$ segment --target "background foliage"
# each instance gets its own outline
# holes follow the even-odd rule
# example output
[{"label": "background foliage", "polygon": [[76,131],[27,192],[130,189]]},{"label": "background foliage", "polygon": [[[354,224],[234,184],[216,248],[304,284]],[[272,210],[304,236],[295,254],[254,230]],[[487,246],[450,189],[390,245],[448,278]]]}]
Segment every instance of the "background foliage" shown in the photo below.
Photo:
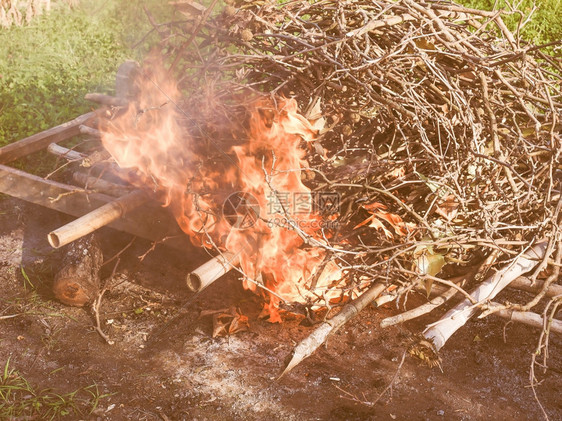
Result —
[{"label": "background foliage", "polygon": [[[143,8],[148,8],[159,23],[182,18],[173,15],[167,2],[152,0],[139,1],[111,0],[100,2],[93,0],[70,1],[66,0],[53,1],[50,12],[36,17],[22,26],[0,27],[0,146],[69,120],[89,110],[92,105],[83,100],[84,93],[97,91],[109,92],[113,89],[114,77],[118,65],[128,58],[140,59],[158,39],[155,31],[139,45],[135,45],[151,28]],[[522,31],[523,36],[536,43],[544,43],[562,38],[562,0],[538,0],[537,10]],[[461,0],[465,5],[490,10],[495,7],[509,10],[509,5],[503,0]],[[533,4],[532,0],[522,0],[517,7],[527,14],[532,10]],[[512,29],[516,28],[520,15],[516,14],[506,18]]]},{"label": "background foliage", "polygon": [[462,0],[458,2],[466,6],[479,9],[490,10],[496,10],[500,9],[509,12],[515,9],[523,13],[514,13],[503,18],[513,31],[517,29],[519,22],[524,22],[530,14],[530,18],[521,30],[522,37],[527,40],[539,45],[562,39],[562,0],[516,0],[512,1],[500,0]]},{"label": "background foliage", "polygon": [[[27,24],[0,29],[0,146],[14,141],[71,119],[89,110],[91,104],[82,99],[87,92],[112,92],[116,68],[127,58],[140,59],[154,38],[149,36],[141,46],[131,47],[151,28],[140,3],[115,0],[107,0],[103,2],[82,0],[77,6],[71,8],[66,2],[53,2],[51,12],[36,17]],[[162,7],[155,3],[154,8]]]}]

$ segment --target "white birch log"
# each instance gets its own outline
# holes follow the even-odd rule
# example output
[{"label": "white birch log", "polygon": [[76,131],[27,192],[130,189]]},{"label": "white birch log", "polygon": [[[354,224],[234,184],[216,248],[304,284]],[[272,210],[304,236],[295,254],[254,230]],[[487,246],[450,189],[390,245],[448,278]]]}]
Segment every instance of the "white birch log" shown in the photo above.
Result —
[{"label": "white birch log", "polygon": [[433,342],[435,349],[438,350],[443,347],[449,338],[473,316],[478,310],[478,305],[490,301],[511,282],[524,273],[528,272],[534,268],[544,257],[548,243],[544,241],[537,244],[530,250],[516,258],[516,259],[487,279],[474,290],[471,295],[478,304],[473,303],[466,299],[450,310],[438,321],[427,327],[423,334],[425,338]]},{"label": "white birch log", "polygon": [[[545,328],[545,322],[543,316],[539,314],[533,312],[515,311],[507,309],[503,309],[493,313],[495,315],[507,320],[522,323],[534,327],[541,329]],[[550,331],[558,334],[562,334],[562,321],[556,319],[552,319],[547,321],[547,325],[549,325]]]}]

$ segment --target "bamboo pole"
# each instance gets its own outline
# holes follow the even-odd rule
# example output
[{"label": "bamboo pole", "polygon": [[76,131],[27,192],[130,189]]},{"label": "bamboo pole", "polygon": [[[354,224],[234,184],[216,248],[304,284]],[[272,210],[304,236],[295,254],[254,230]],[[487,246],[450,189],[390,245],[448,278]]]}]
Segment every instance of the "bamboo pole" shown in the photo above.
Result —
[{"label": "bamboo pole", "polygon": [[383,319],[380,324],[381,328],[385,328],[408,321],[426,314],[450,300],[459,291],[455,288],[449,288],[442,294],[435,297],[430,301],[420,306],[408,311]]},{"label": "bamboo pole", "polygon": [[57,248],[61,247],[110,223],[120,218],[133,209],[139,206],[147,201],[147,197],[142,191],[134,191],[132,193],[108,203],[93,211],[67,224],[48,234],[48,240],[52,247]]},{"label": "bamboo pole", "polygon": [[[88,192],[78,187],[49,180],[9,167],[0,164],[0,192],[41,206],[71,215],[78,218],[116,199],[106,194]],[[180,229],[177,223],[168,210],[163,208],[157,202],[131,211],[126,218],[117,219],[111,223],[109,227],[152,241],[159,242],[183,251],[189,250],[192,245],[188,238]]]},{"label": "bamboo pole", "polygon": [[223,252],[205,263],[187,275],[186,280],[187,288],[194,292],[197,292],[202,290],[224,275],[236,266],[239,262],[239,256],[229,252]]},{"label": "bamboo pole", "polygon": [[[447,302],[459,292],[459,288],[451,287],[438,292],[440,293],[430,301],[418,307],[395,316],[389,317],[382,320],[380,326],[384,328],[416,318],[428,313]],[[466,274],[456,278],[451,279],[457,286],[462,288],[478,274],[481,273],[484,275],[495,261],[499,253],[494,251],[479,265],[471,270]],[[431,289],[440,289],[442,285],[433,285]]]},{"label": "bamboo pole", "polygon": [[438,321],[427,327],[423,334],[426,339],[432,341],[434,348],[438,351],[457,330],[461,327],[477,312],[479,304],[487,302],[491,300],[515,279],[524,273],[528,272],[533,269],[544,256],[546,252],[547,242],[545,241],[539,243],[526,253],[518,257],[512,262],[491,276],[481,284],[470,294],[477,303],[477,305],[466,299],[450,310]]},{"label": "bamboo pole", "polygon": [[[388,317],[382,320],[380,325],[383,329],[421,316],[426,314],[445,303],[458,293],[458,290],[454,288],[448,288],[438,285],[433,285],[432,289],[438,294],[428,302],[416,308],[404,312],[394,316]],[[513,281],[508,285],[508,289],[513,289],[532,293],[536,293],[541,290],[542,282],[533,283],[528,277],[520,276]],[[558,285],[550,285],[545,295],[547,297],[552,297],[562,295],[562,286]],[[384,296],[380,303],[377,299],[377,307],[397,298],[393,296]],[[504,317],[505,312],[500,316]]]}]

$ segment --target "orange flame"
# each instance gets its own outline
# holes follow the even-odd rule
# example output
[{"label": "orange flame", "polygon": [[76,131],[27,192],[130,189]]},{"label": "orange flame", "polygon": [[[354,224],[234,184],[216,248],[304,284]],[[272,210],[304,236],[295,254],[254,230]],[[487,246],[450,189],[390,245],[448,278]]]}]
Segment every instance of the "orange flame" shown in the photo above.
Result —
[{"label": "orange flame", "polygon": [[[256,292],[268,291],[264,295],[270,299],[266,306],[271,322],[281,321],[278,309],[281,300],[305,303],[312,301],[342,276],[336,265],[327,265],[320,275],[316,274],[325,256],[325,249],[309,244],[320,241],[319,230],[321,219],[314,211],[310,189],[301,182],[301,170],[306,167],[305,150],[301,145],[314,139],[316,132],[311,123],[299,114],[296,100],[281,99],[274,105],[272,101],[260,100],[250,107],[244,142],[231,145],[222,153],[233,158],[228,163],[215,166],[204,164],[204,157],[198,155],[197,143],[187,128],[189,119],[177,105],[181,96],[175,84],[153,72],[148,75],[145,70],[145,79],[141,81],[140,98],[123,113],[102,128],[102,142],[121,168],[133,169],[138,179],[129,181],[152,189],[166,207],[170,208],[183,231],[189,235],[195,244],[206,247],[219,247],[238,255],[245,287]],[[253,200],[253,218],[241,226],[234,226],[218,212],[227,196],[233,192],[240,192]],[[308,290],[314,277],[317,291]]]}]

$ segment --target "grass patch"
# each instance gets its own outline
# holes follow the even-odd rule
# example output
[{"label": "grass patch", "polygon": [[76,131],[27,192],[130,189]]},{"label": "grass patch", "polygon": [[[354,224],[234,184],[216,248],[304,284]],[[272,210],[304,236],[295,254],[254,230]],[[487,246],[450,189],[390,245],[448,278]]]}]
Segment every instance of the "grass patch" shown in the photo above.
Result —
[{"label": "grass patch", "polygon": [[101,400],[109,396],[109,394],[101,394],[96,384],[82,388],[69,393],[58,393],[50,389],[39,390],[33,386],[10,365],[10,360],[7,360],[0,378],[0,419],[30,419],[53,420],[65,417],[80,417],[91,414],[96,410]]},{"label": "grass patch", "polygon": [[[519,23],[525,21],[530,14],[530,18],[520,31],[522,38],[535,44],[540,45],[562,40],[562,0],[522,0],[518,1],[494,0],[456,0],[460,3],[468,7],[484,10],[496,10],[501,9],[507,12],[514,10],[510,5],[514,5],[523,14],[517,13],[513,13],[503,17],[510,30],[516,33]],[[534,5],[536,5],[536,10],[531,14]]]},{"label": "grass patch", "polygon": [[92,104],[83,100],[84,94],[95,91],[112,92],[116,69],[125,59],[139,59],[157,39],[155,34],[149,37],[135,49],[130,48],[151,28],[141,7],[147,5],[160,17],[160,10],[170,10],[156,1],[142,2],[130,2],[122,0],[108,0],[101,2],[90,0],[82,0],[77,7],[72,9],[63,3],[58,3],[50,13],[35,18],[25,26],[0,29],[0,146],[7,144],[69,120],[92,109]]}]

